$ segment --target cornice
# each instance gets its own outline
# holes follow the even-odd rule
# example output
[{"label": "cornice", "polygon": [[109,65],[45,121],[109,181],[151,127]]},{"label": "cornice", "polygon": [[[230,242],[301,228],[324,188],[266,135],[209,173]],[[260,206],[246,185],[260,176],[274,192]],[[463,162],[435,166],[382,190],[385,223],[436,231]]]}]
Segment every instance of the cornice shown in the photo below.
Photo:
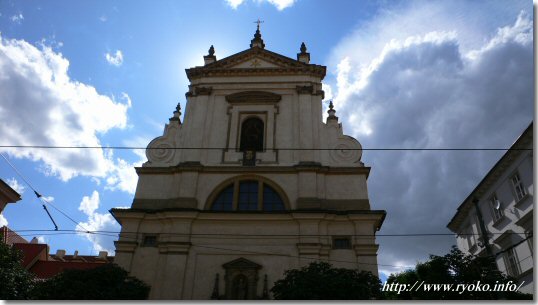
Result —
[{"label": "cornice", "polygon": [[198,163],[186,163],[175,166],[165,167],[134,167],[138,175],[151,174],[172,174],[184,172],[191,172],[216,173],[214,172],[223,173],[288,173],[292,174],[300,172],[309,171],[320,173],[335,174],[366,175],[367,178],[372,167],[337,167],[323,166],[319,164],[305,165],[307,164],[301,164],[293,166],[257,166],[245,168],[244,166],[205,166]]},{"label": "cornice", "polygon": [[531,122],[524,132],[518,138],[506,153],[501,157],[467,197],[459,206],[456,213],[447,225],[447,228],[451,230],[452,232],[457,233],[468,214],[470,209],[473,207],[472,201],[474,197],[479,198],[483,196],[484,194],[497,180],[514,162],[519,156],[525,152],[523,149],[531,144],[532,147],[533,135],[533,123]]}]

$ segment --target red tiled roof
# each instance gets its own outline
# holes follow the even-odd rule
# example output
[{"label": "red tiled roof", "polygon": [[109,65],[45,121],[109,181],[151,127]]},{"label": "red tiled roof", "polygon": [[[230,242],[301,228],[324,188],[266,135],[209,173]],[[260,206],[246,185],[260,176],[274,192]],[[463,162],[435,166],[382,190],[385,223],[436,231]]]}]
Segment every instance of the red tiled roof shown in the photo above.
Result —
[{"label": "red tiled roof", "polygon": [[24,256],[23,255],[23,259],[22,266],[28,269],[34,262],[40,258],[46,260],[48,255],[47,250],[47,244],[41,244],[19,243],[14,243],[13,247],[22,251]]},{"label": "red tiled roof", "polygon": [[81,262],[96,263],[100,263],[107,262],[112,263],[113,261],[114,256],[108,256],[105,258],[99,258],[98,256],[82,255],[76,255],[78,256],[70,255],[65,255],[61,257],[57,255],[53,254],[51,256],[50,254],[50,259],[55,261],[74,262]]},{"label": "red tiled roof", "polygon": [[3,242],[8,245],[12,245],[16,243],[28,243],[28,241],[23,238],[15,232],[10,229],[6,226],[2,226],[0,229],[1,234],[2,238],[2,242]]},{"label": "red tiled roof", "polygon": [[100,262],[95,262],[91,263],[87,262],[77,262],[47,261],[37,261],[29,271],[35,274],[39,278],[48,278],[52,277],[61,272],[68,269],[72,269],[83,270],[92,269],[103,265],[109,261],[104,261]]}]

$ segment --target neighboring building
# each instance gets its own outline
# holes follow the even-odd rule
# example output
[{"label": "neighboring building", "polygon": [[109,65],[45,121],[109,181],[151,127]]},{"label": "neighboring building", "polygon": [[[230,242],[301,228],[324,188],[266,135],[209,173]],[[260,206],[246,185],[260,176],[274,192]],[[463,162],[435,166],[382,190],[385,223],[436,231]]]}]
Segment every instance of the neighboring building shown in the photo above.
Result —
[{"label": "neighboring building", "polygon": [[100,251],[98,256],[78,255],[78,251],[75,251],[74,255],[66,255],[64,250],[58,250],[55,255],[49,255],[49,248],[47,244],[39,244],[35,238],[31,242],[21,243],[14,243],[13,247],[23,252],[23,259],[22,264],[25,269],[34,274],[37,278],[44,279],[52,277],[61,272],[68,269],[74,269],[83,270],[92,269],[103,265],[104,264],[113,262],[113,257],[110,257],[106,251]]},{"label": "neighboring building", "polygon": [[35,237],[29,242],[6,226],[0,227],[0,233],[2,238],[0,241],[21,251],[24,256],[21,263],[24,268],[34,274],[37,278],[44,279],[49,278],[67,269],[77,269],[82,270],[95,268],[100,266],[105,263],[112,263],[114,259],[113,255],[109,257],[107,251],[100,251],[98,256],[78,255],[78,251],[75,251],[74,255],[66,255],[66,250],[59,250],[54,254],[49,254],[49,246],[46,244],[40,244]]},{"label": "neighboring building", "polygon": [[10,229],[6,226],[2,226],[1,228],[0,226],[0,242],[1,242],[8,245],[12,245],[16,243],[27,243],[29,242],[15,232]]},{"label": "neighboring building", "polygon": [[[465,253],[476,255],[487,255],[480,227],[479,216],[482,217],[499,270],[518,279],[520,283],[524,281],[521,291],[527,293],[533,293],[533,198],[533,124],[531,123],[513,145],[485,176],[485,177],[458,208],[457,212],[450,222],[447,227],[456,234],[458,248]],[[474,198],[478,199],[479,215],[473,202]]]},{"label": "neighboring building", "polygon": [[111,213],[123,227],[116,245],[115,262],[151,286],[150,299],[263,299],[272,297],[268,291],[278,279],[283,278],[285,270],[302,267],[315,260],[327,260],[337,267],[357,268],[378,274],[375,234],[380,228],[386,214],[384,210],[371,210],[367,189],[367,179],[371,169],[361,162],[362,148],[357,140],[344,134],[331,103],[326,122],[322,121],[322,81],[326,72],[326,67],[309,63],[310,57],[303,43],[296,60],[266,50],[258,28],[249,49],[217,61],[212,45],[204,59],[205,65],[185,70],[190,82],[184,124],[180,120],[180,107],[165,127],[164,134],[150,142],[146,151],[148,161],[136,169],[139,179],[131,209],[112,209]]},{"label": "neighboring building", "polygon": [[21,200],[21,195],[17,192],[1,179],[0,180],[0,215],[8,203],[14,203],[20,200]]}]

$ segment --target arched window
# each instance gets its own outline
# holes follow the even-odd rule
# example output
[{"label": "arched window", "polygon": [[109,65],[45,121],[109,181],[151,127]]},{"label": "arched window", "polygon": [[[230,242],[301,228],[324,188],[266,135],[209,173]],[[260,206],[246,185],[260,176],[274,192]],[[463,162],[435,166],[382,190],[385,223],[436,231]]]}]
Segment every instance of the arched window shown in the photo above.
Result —
[{"label": "arched window", "polygon": [[286,209],[282,198],[274,188],[260,180],[237,180],[230,184],[218,193],[211,205],[210,209],[216,211],[272,211],[282,211]]},{"label": "arched window", "polygon": [[237,205],[237,209],[242,211],[247,210],[258,210],[258,181],[241,181],[239,184],[239,196]]},{"label": "arched window", "polygon": [[263,151],[264,141],[264,125],[263,121],[258,118],[253,117],[247,119],[242,123],[241,128],[240,147],[240,151],[252,150],[255,151]]},{"label": "arched window", "polygon": [[275,211],[284,210],[284,204],[280,196],[276,193],[274,189],[273,189],[267,185],[263,185],[263,210],[266,211]]},{"label": "arched window", "polygon": [[212,210],[216,210],[225,211],[229,211],[233,209],[233,195],[234,191],[233,184],[223,190],[219,195],[213,204]]}]

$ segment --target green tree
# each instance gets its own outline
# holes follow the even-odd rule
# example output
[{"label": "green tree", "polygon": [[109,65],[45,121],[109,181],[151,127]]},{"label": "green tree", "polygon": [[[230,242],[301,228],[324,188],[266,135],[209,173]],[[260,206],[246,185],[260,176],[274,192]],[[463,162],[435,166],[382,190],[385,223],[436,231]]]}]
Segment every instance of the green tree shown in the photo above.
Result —
[{"label": "green tree", "polygon": [[[487,284],[492,288],[497,284],[504,284],[510,281],[516,282],[516,280],[501,273],[497,269],[494,265],[495,261],[490,257],[479,257],[470,255],[466,255],[453,245],[451,252],[443,256],[431,255],[429,261],[422,263],[417,263],[415,269],[407,270],[403,272],[390,275],[387,280],[387,285],[394,284],[406,284],[410,287],[417,283],[415,287],[419,287],[420,283],[429,284],[452,284],[454,288],[459,284],[477,284],[478,282],[482,285]],[[440,291],[417,289],[412,291],[385,291],[385,297],[389,299],[413,299],[446,300],[468,300],[472,299],[481,300],[497,299],[501,298],[510,299],[532,299],[532,295],[526,295],[518,292],[472,291]]]},{"label": "green tree", "polygon": [[32,274],[30,273],[21,265],[23,256],[22,252],[0,241],[0,299],[5,300],[20,300],[29,298],[29,293],[33,286],[34,278]]},{"label": "green tree", "polygon": [[381,283],[378,277],[369,272],[342,268],[333,268],[331,264],[324,262],[314,262],[300,269],[293,269],[285,271],[283,279],[276,281],[271,290],[275,299],[282,300],[347,300],[370,299],[377,299],[381,298]]},{"label": "green tree", "polygon": [[33,298],[43,300],[128,300],[147,299],[150,288],[147,284],[135,278],[128,275],[127,271],[114,264],[104,264],[104,265],[93,269],[83,270],[66,270],[52,278],[38,284],[33,291]]}]

